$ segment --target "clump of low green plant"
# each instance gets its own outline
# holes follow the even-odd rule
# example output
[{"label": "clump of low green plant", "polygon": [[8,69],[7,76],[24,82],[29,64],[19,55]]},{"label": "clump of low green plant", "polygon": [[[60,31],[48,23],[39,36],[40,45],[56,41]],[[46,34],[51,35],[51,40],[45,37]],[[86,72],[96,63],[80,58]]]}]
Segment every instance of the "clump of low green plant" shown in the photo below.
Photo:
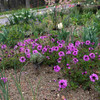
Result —
[{"label": "clump of low green plant", "polygon": [[45,58],[46,57],[41,54],[41,53],[37,53],[35,54],[31,54],[31,56],[30,61],[34,64],[36,69],[39,68],[41,63],[43,63],[43,62]]}]

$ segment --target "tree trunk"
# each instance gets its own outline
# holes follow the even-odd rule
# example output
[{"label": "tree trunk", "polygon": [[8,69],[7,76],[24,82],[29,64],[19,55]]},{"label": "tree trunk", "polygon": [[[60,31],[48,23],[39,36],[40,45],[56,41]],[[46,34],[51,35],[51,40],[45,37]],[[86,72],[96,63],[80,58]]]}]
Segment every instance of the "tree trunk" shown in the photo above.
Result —
[{"label": "tree trunk", "polygon": [[26,0],[26,8],[30,8],[30,0]]}]

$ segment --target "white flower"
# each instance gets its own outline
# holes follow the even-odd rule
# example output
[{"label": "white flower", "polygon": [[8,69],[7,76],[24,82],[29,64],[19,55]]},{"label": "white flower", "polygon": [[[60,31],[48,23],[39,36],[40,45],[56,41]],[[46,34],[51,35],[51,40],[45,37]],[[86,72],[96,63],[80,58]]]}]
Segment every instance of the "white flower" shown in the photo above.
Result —
[{"label": "white flower", "polygon": [[39,14],[41,15],[42,13],[40,10]]},{"label": "white flower", "polygon": [[29,14],[28,17],[31,17]]},{"label": "white flower", "polygon": [[58,29],[62,29],[63,28],[63,24],[61,23],[58,24]]}]

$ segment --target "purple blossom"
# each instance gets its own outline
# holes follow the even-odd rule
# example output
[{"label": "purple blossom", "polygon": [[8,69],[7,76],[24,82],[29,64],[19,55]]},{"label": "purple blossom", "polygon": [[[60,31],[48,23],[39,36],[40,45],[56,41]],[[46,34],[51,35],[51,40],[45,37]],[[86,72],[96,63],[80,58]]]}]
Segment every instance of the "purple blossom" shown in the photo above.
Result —
[{"label": "purple blossom", "polygon": [[96,43],[94,42],[90,44],[94,45]]},{"label": "purple blossom", "polygon": [[22,46],[23,48],[25,45],[25,43],[23,43]]},{"label": "purple blossom", "polygon": [[1,47],[1,49],[6,49],[7,47],[4,43]]},{"label": "purple blossom", "polygon": [[59,72],[61,68],[57,65],[55,67],[54,65],[54,70],[55,72]]},{"label": "purple blossom", "polygon": [[78,61],[78,59],[77,58],[73,58],[74,63],[76,64]]},{"label": "purple blossom", "polygon": [[61,43],[59,39],[57,42],[58,44]]},{"label": "purple blossom", "polygon": [[43,48],[47,48],[47,49],[51,47],[48,45],[47,45]]},{"label": "purple blossom", "polygon": [[74,46],[70,46],[70,51],[74,51],[76,48]]},{"label": "purple blossom", "polygon": [[28,52],[26,55],[27,58],[30,58],[31,56],[30,52],[29,54]]},{"label": "purple blossom", "polygon": [[34,47],[36,46],[32,45],[32,49],[36,48]]},{"label": "purple blossom", "polygon": [[25,63],[26,59],[23,55],[22,57],[20,57],[19,61],[23,63],[24,61]]},{"label": "purple blossom", "polygon": [[20,47],[19,50],[19,52],[24,52],[25,48],[24,47]]},{"label": "purple blossom", "polygon": [[62,42],[60,43],[65,44],[65,41],[63,40],[60,41]]},{"label": "purple blossom", "polygon": [[57,46],[53,47],[54,52],[55,51],[58,51],[60,49],[58,48],[60,47]]},{"label": "purple blossom", "polygon": [[80,43],[80,41],[76,41],[75,44],[76,47],[79,47]]},{"label": "purple blossom", "polygon": [[90,45],[91,42],[88,40],[85,42],[86,45]]},{"label": "purple blossom", "polygon": [[92,82],[96,82],[94,81],[99,80],[98,75],[93,73],[94,74],[90,75],[90,79]]},{"label": "purple blossom", "polygon": [[30,49],[25,49],[25,54],[30,53]]},{"label": "purple blossom", "polygon": [[84,55],[83,58],[84,61],[89,61],[89,59],[90,59],[88,55]]},{"label": "purple blossom", "polygon": [[54,40],[52,37],[51,42],[55,42],[55,38]]},{"label": "purple blossom", "polygon": [[66,68],[70,69],[70,68],[69,64],[66,64]]},{"label": "purple blossom", "polygon": [[58,58],[57,61],[59,63],[61,63],[62,58]]},{"label": "purple blossom", "polygon": [[2,59],[0,56],[0,61],[1,63]]},{"label": "purple blossom", "polygon": [[87,71],[83,72],[82,71],[82,75],[88,74],[87,73]]},{"label": "purple blossom", "polygon": [[37,50],[33,50],[33,54],[35,54],[39,52]]},{"label": "purple blossom", "polygon": [[40,50],[38,51],[42,50],[42,45],[38,45],[37,48],[37,50]]},{"label": "purple blossom", "polygon": [[50,59],[50,57],[48,56],[45,57],[48,59]]},{"label": "purple blossom", "polygon": [[9,54],[8,57],[11,57],[11,54]]},{"label": "purple blossom", "polygon": [[61,48],[64,46],[62,44],[58,44],[58,47]]},{"label": "purple blossom", "polygon": [[66,46],[66,47],[67,52],[70,48],[69,46]]},{"label": "purple blossom", "polygon": [[22,46],[22,42],[18,42],[17,44],[18,46]]},{"label": "purple blossom", "polygon": [[62,56],[65,56],[64,52],[62,51],[61,51],[57,54],[61,57]]},{"label": "purple blossom", "polygon": [[75,51],[78,52],[79,50],[75,48],[74,52]]},{"label": "purple blossom", "polygon": [[73,43],[69,43],[69,47],[71,46],[75,46],[74,45]]},{"label": "purple blossom", "polygon": [[44,47],[42,50],[42,54],[43,53],[47,52],[47,48]]},{"label": "purple blossom", "polygon": [[18,48],[18,46],[16,44],[14,47],[14,50]]},{"label": "purple blossom", "polygon": [[66,88],[67,86],[67,80],[65,80],[63,79],[59,81],[59,88]]},{"label": "purple blossom", "polygon": [[75,50],[72,54],[75,56],[78,54],[77,50],[76,52]]},{"label": "purple blossom", "polygon": [[98,55],[98,59],[100,60],[100,55]]},{"label": "purple blossom", "polygon": [[67,51],[66,54],[71,54],[71,51]]},{"label": "purple blossom", "polygon": [[81,46],[83,46],[84,42],[80,42]]},{"label": "purple blossom", "polygon": [[3,77],[3,78],[0,79],[5,83],[7,82],[7,78]]},{"label": "purple blossom", "polygon": [[89,56],[92,60],[93,59],[95,58],[95,54],[94,53],[90,53]]},{"label": "purple blossom", "polygon": [[91,47],[89,47],[89,53],[91,50],[95,50]]},{"label": "purple blossom", "polygon": [[53,48],[49,48],[49,52],[52,53],[53,52]]}]

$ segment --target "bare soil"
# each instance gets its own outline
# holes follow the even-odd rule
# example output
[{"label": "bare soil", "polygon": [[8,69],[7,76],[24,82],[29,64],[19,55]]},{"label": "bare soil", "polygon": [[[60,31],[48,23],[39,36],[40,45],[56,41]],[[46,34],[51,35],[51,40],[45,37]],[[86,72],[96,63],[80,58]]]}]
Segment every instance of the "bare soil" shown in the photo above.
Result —
[{"label": "bare soil", "polygon": [[[41,68],[37,70],[35,70],[33,65],[32,64],[28,64],[28,65],[24,67],[24,69],[21,74],[21,81],[20,80],[23,96],[24,96],[24,100],[34,100],[33,97],[31,89],[32,89],[33,88],[34,93],[35,91],[36,96],[35,100],[65,100],[63,99],[64,97],[68,100],[100,100],[100,98],[98,98],[98,93],[93,90],[89,91],[84,91],[83,89],[79,88],[76,90],[72,90],[66,89],[59,91],[58,88],[59,90],[58,81],[61,79],[63,79],[63,76],[61,72],[56,73],[56,72],[53,71],[53,67],[45,66],[41,66]],[[12,73],[13,77],[16,77],[13,69],[9,69],[11,70],[5,70],[5,74],[9,81],[9,90],[10,100],[21,100],[21,98],[20,94],[19,94],[14,82],[12,78],[11,79],[11,75]],[[32,86],[32,88],[31,87],[29,84],[29,80],[31,82]],[[17,71],[17,75],[19,75],[20,73],[18,69]],[[38,83],[39,83],[38,89],[37,87]],[[37,89],[37,94],[36,93],[36,87]],[[39,82],[40,80],[40,84]],[[68,84],[70,84],[69,82]]]}]

